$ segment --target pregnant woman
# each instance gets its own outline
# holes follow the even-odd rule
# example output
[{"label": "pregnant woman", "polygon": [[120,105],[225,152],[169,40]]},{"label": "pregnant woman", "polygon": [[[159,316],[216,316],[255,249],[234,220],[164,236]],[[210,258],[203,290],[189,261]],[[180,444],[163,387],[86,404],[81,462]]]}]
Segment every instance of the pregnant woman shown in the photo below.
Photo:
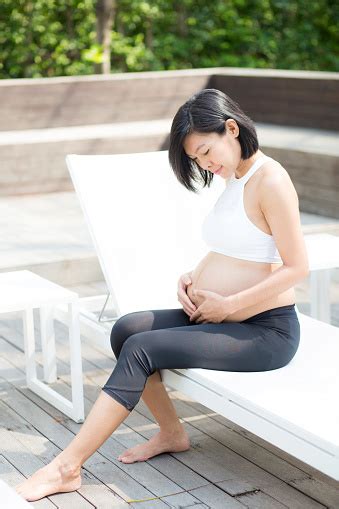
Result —
[{"label": "pregnant woman", "polygon": [[181,276],[178,283],[178,299],[182,307],[174,309],[149,310],[130,313],[119,318],[111,330],[111,345],[118,362],[79,432],[68,446],[53,461],[17,487],[17,491],[31,502],[53,493],[77,490],[81,484],[81,466],[105,441],[126,418],[142,397],[160,426],[160,431],[147,442],[125,451],[118,459],[125,463],[144,461],[160,453],[185,451],[189,448],[189,438],[162,383],[159,370],[167,368],[199,368],[243,372],[275,370],[289,363],[299,347],[300,327],[295,308],[294,285],[308,275],[308,260],[301,228],[297,194],[287,172],[278,162],[264,154],[259,148],[256,131],[252,121],[229,96],[215,89],[206,89],[196,94],[180,107],[172,123],[169,154],[170,164],[180,183],[195,192],[194,181],[209,186],[213,178],[224,178],[226,186],[202,225],[203,237],[210,250],[193,271]]}]

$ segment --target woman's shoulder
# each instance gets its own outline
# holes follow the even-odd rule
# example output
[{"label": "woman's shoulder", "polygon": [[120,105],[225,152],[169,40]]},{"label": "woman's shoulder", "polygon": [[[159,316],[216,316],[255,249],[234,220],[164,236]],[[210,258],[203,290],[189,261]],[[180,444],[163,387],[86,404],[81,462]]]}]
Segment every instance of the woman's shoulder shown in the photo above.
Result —
[{"label": "woman's shoulder", "polygon": [[262,165],[260,169],[261,170],[260,172],[261,178],[279,178],[279,176],[289,176],[288,172],[287,171],[280,162],[276,160],[273,158],[269,157]]},{"label": "woman's shoulder", "polygon": [[260,169],[260,178],[258,184],[259,190],[262,197],[268,194],[268,193],[279,194],[282,192],[289,194],[292,197],[298,197],[293,183],[288,172],[281,163],[272,158],[271,158],[265,162]]}]

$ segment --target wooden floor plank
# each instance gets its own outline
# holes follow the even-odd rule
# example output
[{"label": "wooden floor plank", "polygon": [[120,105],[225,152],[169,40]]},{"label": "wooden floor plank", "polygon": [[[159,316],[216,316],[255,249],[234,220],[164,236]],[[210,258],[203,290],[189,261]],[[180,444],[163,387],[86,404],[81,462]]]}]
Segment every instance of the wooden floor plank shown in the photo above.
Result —
[{"label": "wooden floor plank", "polygon": [[[45,437],[41,436],[36,429],[29,425],[9,408],[4,404],[0,402],[0,408],[1,422],[4,427],[0,428],[0,443],[6,444],[6,448],[2,453],[15,464],[20,471],[27,477],[34,473],[35,471],[51,461],[61,451]],[[88,472],[84,472],[82,479],[82,486],[78,491],[82,497],[96,507],[105,505],[114,508],[127,508],[129,505],[119,499],[102,483]],[[11,423],[11,438],[7,426],[7,422]]]},{"label": "wooden floor plank", "polygon": [[203,502],[207,504],[211,509],[244,509],[246,506],[220,489],[216,486],[212,485],[202,487],[191,490],[192,495],[194,493],[195,496]]},{"label": "wooden floor plank", "polygon": [[[275,470],[283,460],[292,467],[307,474],[311,477],[321,480],[326,484],[334,487],[338,490],[339,482],[331,478],[307,464],[301,461],[249,431],[242,428],[221,415],[214,412],[184,395],[178,391],[171,391],[172,397],[181,400],[186,404],[200,411],[202,415],[207,415],[212,419],[223,425],[240,436],[240,440],[230,441],[229,446],[231,449],[235,444],[237,446],[235,450],[241,455],[252,458],[256,463],[264,468],[269,460],[270,471],[279,475],[278,472],[272,471],[272,466]],[[266,456],[267,452],[276,457],[276,459]],[[252,446],[250,446],[249,442],[252,442]],[[275,466],[275,461],[279,462]],[[262,460],[260,458],[263,453]]]},{"label": "wooden floor plank", "polygon": [[202,453],[205,458],[213,459],[215,463],[224,466],[226,462],[228,468],[233,471],[233,477],[250,483],[257,487],[263,492],[271,496],[283,504],[295,509],[304,507],[317,508],[323,507],[322,504],[308,497],[288,484],[257,466],[246,461],[232,451],[225,453],[223,445],[215,445],[215,441],[208,438],[202,437]]},{"label": "wooden floor plank", "polygon": [[90,480],[86,477],[83,477],[82,481],[82,485],[78,492],[86,499],[96,508],[105,509],[127,509],[131,506],[115,496],[111,490],[103,483],[97,484],[93,483],[93,476]]},{"label": "wooden floor plank", "polygon": [[[120,449],[119,453],[122,452],[123,448],[121,448],[121,451]],[[128,467],[125,465],[124,465],[123,464],[124,468]],[[158,507],[160,507],[160,504],[157,504]],[[171,493],[173,493],[172,489],[170,492]],[[29,390],[28,392],[30,392]],[[154,478],[154,475],[153,476]]]},{"label": "wooden floor plank", "polygon": [[[194,421],[193,426],[199,426],[199,429],[208,435],[214,438],[244,458],[249,460],[260,467],[269,468],[270,472],[282,480],[292,484],[299,479],[304,481],[308,474],[278,456],[271,451],[265,449],[238,433],[228,427],[209,417],[210,410],[205,407],[205,415],[200,415],[200,419]],[[175,405],[178,413],[185,422],[190,418],[196,415],[196,407],[180,401],[175,401]],[[332,494],[337,501],[337,487],[325,485]],[[133,412],[129,417],[129,424],[135,429],[138,423],[132,421]],[[312,500],[309,502],[315,507],[321,507]],[[309,495],[317,497],[317,491],[315,490]],[[142,403],[137,406],[139,412],[141,412]],[[151,431],[149,434],[145,431],[145,436],[152,436]],[[151,416],[149,410],[147,415]],[[202,405],[197,405],[201,408]]]},{"label": "wooden floor plank", "polygon": [[[18,484],[20,484],[25,478],[11,463],[9,460],[2,455],[0,455],[0,478],[10,486],[13,488]],[[33,503],[28,503],[35,509],[54,509],[58,507],[47,498],[42,499]],[[2,508],[5,509],[11,509],[9,508]]]},{"label": "wooden floor plank", "polygon": [[[112,464],[129,474],[137,482],[151,490],[154,495],[167,495],[179,491],[181,488],[165,476],[162,475],[160,471],[152,467],[146,462],[142,464],[140,463],[136,463],[132,465],[127,465],[120,462],[116,459],[117,457],[125,448],[113,438],[109,438],[107,442],[100,448],[100,453],[104,456],[107,461],[107,464],[111,463]],[[63,423],[67,428],[76,432],[76,425],[73,421],[68,421]],[[85,465],[87,468],[89,460],[87,460]],[[133,430],[130,431],[134,434]],[[131,495],[133,499],[135,497]]]},{"label": "wooden floor plank", "polygon": [[[295,499],[291,507],[305,507],[305,503],[311,508],[319,508],[324,506],[310,499],[309,500],[299,492],[295,492],[295,490],[290,488],[286,493],[286,497],[290,501],[291,497]],[[209,474],[212,474],[210,469],[214,467],[213,457],[209,466],[208,460],[206,463],[206,456],[202,453],[201,462],[206,467],[204,468],[209,469]],[[143,429],[147,426],[142,426],[140,422],[140,417],[134,417],[134,419],[138,419],[139,423],[130,421],[130,425],[136,429],[136,427],[141,434]],[[269,493],[270,489],[274,492],[275,488],[276,482],[271,483],[271,487],[265,484],[265,488]],[[208,474],[199,470],[199,473],[204,475],[212,482],[216,482],[216,480],[208,476]],[[189,465],[192,469],[197,462],[194,458],[193,463]],[[220,474],[222,467],[219,465],[217,468],[217,472],[220,476]],[[135,441],[132,444],[129,440],[126,442],[126,446],[134,445]],[[187,453],[180,453],[180,458],[178,457],[179,461],[181,457],[182,459],[183,454],[186,455]],[[259,479],[256,480],[258,481],[257,485],[260,486],[261,475]],[[118,439],[123,441],[123,434]],[[136,413],[134,413],[128,418],[132,419],[132,415],[136,416]],[[147,436],[147,431],[144,431],[143,435]],[[280,482],[280,486],[284,486],[284,482]],[[149,429],[148,427],[149,435],[151,435],[150,427]],[[156,460],[155,458],[149,462]],[[221,476],[225,479],[225,475]],[[137,443],[141,442],[138,439]],[[274,479],[271,475],[270,477]],[[295,493],[293,496],[293,491]],[[196,432],[198,433],[198,429]],[[239,476],[239,472],[237,475]]]},{"label": "wooden floor plank", "polygon": [[[205,483],[203,479],[198,479],[197,481],[198,476],[196,474],[192,473],[189,477],[190,477],[190,481],[192,481],[192,477],[194,477],[194,483],[190,482],[189,488],[196,486],[200,486]],[[147,478],[149,477],[153,478],[155,477],[154,481],[158,484],[159,484],[159,480],[157,475],[154,476],[154,470],[151,476],[149,476],[149,472],[145,472],[146,476],[146,479],[141,479],[143,483],[147,482]],[[170,490],[170,493],[177,491],[178,487],[176,486],[172,486]],[[118,464],[122,467],[120,468],[130,468],[128,469],[134,468],[120,463]],[[124,449],[122,447],[116,454],[117,457]],[[180,469],[182,472],[185,468],[185,467],[179,463]],[[92,406],[92,404],[90,401],[90,406]],[[159,488],[161,489],[161,482]],[[186,474],[186,478],[187,480],[187,476]],[[139,467],[136,468],[140,468],[140,465]],[[146,467],[145,465],[144,470]],[[131,431],[133,430],[128,430]]]},{"label": "wooden floor plank", "polygon": [[[18,389],[15,394],[9,388],[3,396],[4,402],[23,418],[32,423],[35,428],[46,437],[61,450],[65,448],[74,436],[69,430],[55,420],[38,406],[32,404],[31,400],[26,398]],[[154,494],[147,490],[142,485],[137,482],[129,475],[125,473],[115,465],[100,454],[100,452],[96,452],[86,463],[86,470],[89,470],[96,478],[101,480],[105,484],[118,496],[126,500],[133,498],[146,498]],[[0,358],[0,372],[4,360]],[[31,410],[34,406],[34,411]]]},{"label": "wooden floor plank", "polygon": [[53,495],[49,496],[49,499],[60,509],[73,509],[76,507],[87,509],[92,509],[96,507],[87,501],[79,492],[72,492],[70,493],[60,493]]},{"label": "wooden floor plank", "polygon": [[339,509],[339,489],[330,489],[321,481],[314,479],[306,478],[308,479],[296,479],[290,483],[298,489],[311,496],[322,500],[325,505],[332,509]]},{"label": "wooden floor plank", "polygon": [[[132,417],[132,415],[134,419],[135,417],[134,418],[135,414],[134,412],[130,415],[129,419],[133,418]],[[130,443],[127,445],[130,446]],[[132,445],[134,445],[133,443]],[[303,473],[302,475],[304,475]]]},{"label": "wooden floor plank", "polygon": [[[25,446],[19,435],[20,423],[16,423],[16,431],[10,431],[2,427],[0,429],[0,443],[5,445],[3,452],[3,456],[25,477],[29,477],[37,470],[45,465],[45,464],[37,454],[35,454],[34,447],[34,440],[30,440],[30,445],[33,449],[31,450]],[[72,504],[80,506],[86,509],[90,509],[94,507],[77,492],[72,493],[52,496],[48,498],[60,509],[68,509]],[[9,409],[6,410],[4,403],[0,402],[1,417],[5,412],[12,417],[14,424],[18,419],[14,412]],[[37,434],[31,427],[27,426],[26,428],[22,427],[20,435],[23,437],[32,433],[37,437]],[[38,446],[40,449],[40,442]]]},{"label": "wooden floor plank", "polygon": [[288,506],[279,502],[270,496],[266,494],[261,492],[252,493],[241,495],[240,500],[250,509],[288,509]]},{"label": "wooden floor plank", "polygon": [[[303,484],[293,487],[291,483],[299,481],[303,483],[312,477],[283,458],[276,455],[274,451],[266,449],[232,428],[232,423],[183,395],[179,398],[175,391],[168,391],[179,415],[191,437],[194,462],[183,461],[184,457],[189,458],[189,452],[167,455],[161,455],[143,463],[153,467],[181,487],[178,481],[182,481],[182,475],[176,480],[177,465],[180,464],[186,473],[185,488],[192,496],[196,489],[215,487],[234,498],[238,496],[238,502],[248,489],[249,483],[263,495],[270,497],[283,505],[295,495],[291,508],[302,508],[307,501],[309,508],[325,507],[314,500],[313,490],[309,491],[310,498],[303,494]],[[158,427],[147,407],[141,400],[135,409],[112,436],[114,441],[104,453],[112,463],[112,444],[115,456],[125,448],[143,442],[155,433]],[[94,348],[83,340],[83,351],[85,391],[88,412],[100,391],[100,386],[107,380],[115,361],[98,348]],[[68,357],[65,333],[61,331],[64,326],[60,324],[58,332],[62,334],[58,352],[62,390],[69,390],[69,373],[67,369]],[[0,328],[0,333],[6,336],[11,331],[13,341],[13,330],[16,330],[15,339],[18,354],[15,358],[16,365],[21,364],[20,369],[24,372],[23,355],[20,346],[20,326],[11,322],[6,333],[6,328]],[[243,466],[236,472],[225,471],[225,460],[230,455],[234,464]],[[222,463],[215,465],[214,452],[211,458],[207,451],[221,448]],[[243,483],[243,493],[230,493],[230,486],[232,482]],[[61,413],[60,417],[73,433],[77,432],[71,421],[66,422]],[[199,463],[207,464],[207,468],[195,469],[197,458]],[[247,472],[256,468],[256,473],[251,479]],[[161,492],[165,498],[177,496]],[[21,393],[25,391],[21,376]],[[32,401],[41,399],[33,395]],[[132,472],[131,476],[139,475]],[[270,473],[264,470],[270,468]],[[142,482],[140,476],[137,482]],[[247,491],[248,495],[255,493]],[[229,483],[227,487],[222,483]],[[196,504],[200,500],[197,496]],[[149,472],[144,475],[148,478]],[[134,464],[123,466],[130,467]],[[54,414],[54,420],[58,416]],[[140,508],[140,502],[136,505]]]},{"label": "wooden floor plank", "polygon": [[[162,500],[174,508],[181,509],[208,509],[212,506],[202,503],[198,503],[198,498],[189,492],[185,492],[180,494],[167,496],[162,498]],[[241,506],[241,509],[245,509],[244,506]],[[149,505],[148,508],[149,509]]]}]

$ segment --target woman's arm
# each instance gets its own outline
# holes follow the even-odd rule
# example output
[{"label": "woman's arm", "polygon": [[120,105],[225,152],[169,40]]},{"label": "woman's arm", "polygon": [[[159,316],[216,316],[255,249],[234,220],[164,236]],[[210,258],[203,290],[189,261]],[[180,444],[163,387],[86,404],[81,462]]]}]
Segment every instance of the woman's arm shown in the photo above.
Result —
[{"label": "woman's arm", "polygon": [[275,296],[287,290],[305,278],[309,274],[308,257],[300,222],[299,203],[298,196],[291,180],[286,170],[270,167],[263,175],[259,186],[260,190],[259,201],[261,209],[270,228],[283,263],[281,267],[273,272],[261,282],[247,289],[230,296],[234,304],[235,311],[251,306]]}]

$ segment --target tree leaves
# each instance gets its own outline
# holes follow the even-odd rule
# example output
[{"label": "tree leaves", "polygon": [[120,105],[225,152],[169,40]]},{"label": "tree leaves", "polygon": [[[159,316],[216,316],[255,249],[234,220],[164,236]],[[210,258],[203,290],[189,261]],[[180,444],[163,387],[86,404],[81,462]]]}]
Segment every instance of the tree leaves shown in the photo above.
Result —
[{"label": "tree leaves", "polygon": [[[117,8],[112,32],[111,53],[112,72],[144,71],[189,68],[228,66],[339,71],[338,39],[339,4],[331,0],[231,0],[215,0],[208,2],[200,0],[117,0]],[[0,0],[0,78],[10,78],[89,74],[94,73],[94,65],[102,60],[102,49],[96,42],[95,0]]]}]

